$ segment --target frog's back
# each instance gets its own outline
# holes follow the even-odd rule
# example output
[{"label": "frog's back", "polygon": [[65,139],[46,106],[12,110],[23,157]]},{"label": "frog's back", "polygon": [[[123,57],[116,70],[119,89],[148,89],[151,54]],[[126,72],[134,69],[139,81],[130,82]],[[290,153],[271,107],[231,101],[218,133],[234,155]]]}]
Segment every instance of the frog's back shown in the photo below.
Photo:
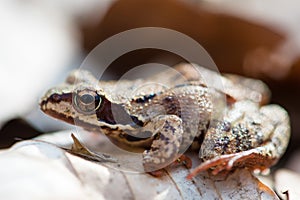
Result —
[{"label": "frog's back", "polygon": [[126,107],[129,113],[130,113],[145,121],[151,120],[153,118],[159,115],[176,115],[181,118],[184,122],[191,123],[202,121],[207,121],[211,113],[212,109],[212,103],[210,95],[207,88],[202,86],[189,84],[181,84],[169,89],[159,93],[148,96],[144,96],[144,98],[133,99]]}]

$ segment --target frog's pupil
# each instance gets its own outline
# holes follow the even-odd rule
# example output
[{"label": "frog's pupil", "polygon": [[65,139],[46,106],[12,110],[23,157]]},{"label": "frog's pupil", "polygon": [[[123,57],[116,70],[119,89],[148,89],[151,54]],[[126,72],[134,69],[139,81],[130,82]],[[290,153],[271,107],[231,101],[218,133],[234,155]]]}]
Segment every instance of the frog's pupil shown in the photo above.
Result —
[{"label": "frog's pupil", "polygon": [[93,103],[95,99],[94,96],[93,96],[89,94],[85,94],[81,96],[80,97],[80,101],[85,104],[89,104]]}]

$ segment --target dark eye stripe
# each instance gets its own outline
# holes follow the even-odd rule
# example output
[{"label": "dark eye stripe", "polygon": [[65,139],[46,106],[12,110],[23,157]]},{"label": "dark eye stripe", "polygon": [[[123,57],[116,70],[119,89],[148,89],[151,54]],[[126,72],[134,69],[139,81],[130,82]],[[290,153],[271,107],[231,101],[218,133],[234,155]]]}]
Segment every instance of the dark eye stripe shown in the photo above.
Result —
[{"label": "dark eye stripe", "polygon": [[71,102],[72,98],[72,94],[71,93],[61,94],[60,94],[55,93],[51,95],[48,99],[48,101],[56,103],[58,103],[62,101],[69,102]]}]

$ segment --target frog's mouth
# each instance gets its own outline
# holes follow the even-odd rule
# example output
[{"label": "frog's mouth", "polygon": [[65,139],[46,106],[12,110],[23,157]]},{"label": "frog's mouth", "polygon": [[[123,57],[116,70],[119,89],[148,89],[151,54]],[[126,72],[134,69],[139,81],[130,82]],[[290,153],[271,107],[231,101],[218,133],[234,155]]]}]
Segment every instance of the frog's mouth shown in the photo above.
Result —
[{"label": "frog's mouth", "polygon": [[[142,131],[138,128],[143,126],[141,122],[136,118],[127,114],[121,105],[114,105],[114,109],[118,108],[116,113],[111,113],[111,107],[110,102],[103,98],[103,102],[107,104],[103,106],[92,115],[85,115],[77,112],[72,103],[73,97],[73,93],[62,93],[62,94],[52,91],[48,93],[52,93],[41,100],[40,105],[41,110],[46,114],[56,119],[58,119],[73,125],[80,127],[89,131],[103,134],[107,135],[110,140],[119,147],[123,149],[127,149],[127,147],[141,147],[145,148],[150,147],[151,143],[153,140],[152,133],[146,133]],[[115,120],[114,115],[120,118]],[[107,120],[109,119],[114,119],[114,120]]]}]

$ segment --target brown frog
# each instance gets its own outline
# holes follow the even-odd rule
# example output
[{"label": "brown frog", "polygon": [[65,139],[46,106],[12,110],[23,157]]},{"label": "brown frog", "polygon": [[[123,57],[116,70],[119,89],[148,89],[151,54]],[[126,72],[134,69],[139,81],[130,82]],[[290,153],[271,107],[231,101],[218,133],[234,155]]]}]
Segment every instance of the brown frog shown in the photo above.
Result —
[{"label": "brown frog", "polygon": [[[71,73],[64,84],[51,89],[42,97],[40,105],[42,111],[53,117],[84,128],[90,131],[102,133],[106,135],[117,144],[134,147],[144,147],[143,164],[145,171],[150,172],[166,166],[180,157],[188,147],[200,148],[199,156],[204,162],[190,174],[189,178],[204,170],[211,169],[216,174],[222,171],[229,171],[237,167],[246,167],[250,169],[257,169],[264,170],[275,164],[284,153],[288,144],[290,133],[289,117],[286,111],[278,105],[264,105],[269,102],[270,93],[268,87],[261,81],[230,74],[220,75],[213,71],[189,64],[182,64],[147,79],[110,81],[98,81],[93,75],[86,71],[78,70]],[[222,86],[214,84],[215,80],[219,80]]]}]

